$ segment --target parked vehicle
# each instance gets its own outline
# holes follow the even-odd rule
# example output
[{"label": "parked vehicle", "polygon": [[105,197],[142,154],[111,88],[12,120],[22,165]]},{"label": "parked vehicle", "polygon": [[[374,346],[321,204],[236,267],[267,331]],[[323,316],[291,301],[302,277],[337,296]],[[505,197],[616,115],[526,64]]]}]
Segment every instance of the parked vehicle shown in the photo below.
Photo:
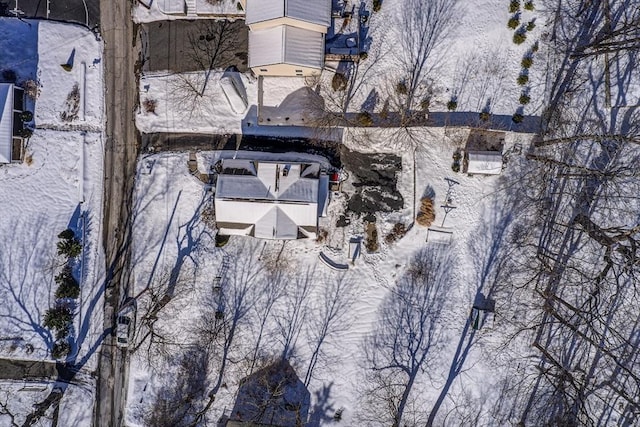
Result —
[{"label": "parked vehicle", "polygon": [[126,315],[120,315],[117,320],[116,333],[116,345],[119,347],[124,348],[128,347],[129,341],[129,337],[131,329],[131,318]]}]

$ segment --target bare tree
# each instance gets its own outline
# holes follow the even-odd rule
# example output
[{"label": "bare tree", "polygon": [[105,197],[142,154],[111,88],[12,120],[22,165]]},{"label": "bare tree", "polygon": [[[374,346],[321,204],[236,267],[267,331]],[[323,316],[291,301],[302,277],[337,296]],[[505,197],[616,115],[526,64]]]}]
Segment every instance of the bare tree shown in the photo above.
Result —
[{"label": "bare tree", "polygon": [[412,390],[419,374],[423,373],[429,360],[435,356],[434,347],[441,342],[443,329],[441,316],[447,304],[447,288],[450,284],[453,266],[451,256],[444,250],[428,247],[415,254],[405,275],[400,278],[396,286],[382,305],[377,323],[372,334],[367,338],[365,346],[366,362],[370,373],[369,378],[372,384],[367,397],[370,405],[385,406],[388,419],[381,420],[385,425],[401,426]]},{"label": "bare tree", "polygon": [[227,280],[222,284],[221,295],[211,294],[207,300],[207,308],[202,315],[196,327],[199,333],[201,341],[208,345],[213,358],[212,362],[215,366],[216,378],[208,394],[209,400],[202,410],[195,416],[191,426],[197,425],[209,409],[215,400],[217,394],[222,386],[224,377],[236,339],[250,318],[249,315],[262,288],[269,285],[264,279],[264,266],[258,260],[259,252],[257,248],[258,243],[249,239],[242,239],[238,245],[233,248],[233,253],[228,253],[231,262]]},{"label": "bare tree", "polygon": [[349,316],[349,310],[354,301],[354,289],[355,283],[343,274],[336,277],[322,277],[318,279],[326,284],[327,288],[323,290],[322,295],[317,304],[312,310],[311,319],[309,322],[308,331],[309,340],[312,345],[312,351],[308,366],[303,383],[308,387],[319,360],[323,358],[323,347],[329,339],[346,330],[349,326],[348,318]]},{"label": "bare tree", "polygon": [[283,298],[284,305],[276,315],[276,320],[279,337],[283,349],[281,355],[282,359],[290,359],[295,353],[298,338],[307,319],[309,304],[309,298],[314,281],[315,269],[308,267],[305,271],[291,279],[291,283],[287,287],[287,292]]},{"label": "bare tree", "polygon": [[189,103],[188,105],[195,106],[198,100],[204,96],[212,74],[216,70],[226,68],[230,62],[229,58],[233,57],[240,44],[237,26],[234,22],[226,20],[200,20],[193,24],[193,29],[187,34],[188,46],[187,56],[198,71],[179,74],[177,86],[172,95]]},{"label": "bare tree", "polygon": [[398,108],[401,115],[401,125],[407,125],[412,119],[412,112],[426,94],[423,90],[429,86],[427,79],[430,73],[439,65],[440,59],[435,56],[435,52],[452,28],[457,11],[457,0],[407,0],[400,9],[400,16],[398,27],[400,34],[400,43],[402,47],[398,52],[404,75],[399,83],[403,85],[403,89],[399,91]]}]

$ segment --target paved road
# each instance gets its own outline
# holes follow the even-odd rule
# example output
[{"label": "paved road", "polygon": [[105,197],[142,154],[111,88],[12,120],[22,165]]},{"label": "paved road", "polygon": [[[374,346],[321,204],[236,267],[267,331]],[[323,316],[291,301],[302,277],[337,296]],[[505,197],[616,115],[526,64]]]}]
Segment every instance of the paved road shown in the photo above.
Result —
[{"label": "paved road", "polygon": [[[47,18],[47,3],[49,3],[49,14],[48,18],[58,20],[80,23],[94,29],[100,23],[100,0],[48,0],[18,0],[18,9],[24,13],[23,17],[28,17]],[[16,0],[0,0],[8,2],[9,10],[13,10],[16,6]]]},{"label": "paved road", "polygon": [[[128,288],[131,227],[130,218],[135,167],[139,144],[139,139],[134,120],[137,98],[137,80],[135,76],[136,61],[140,54],[140,44],[137,39],[137,31],[131,19],[131,0],[100,0],[101,32],[104,42],[106,128],[105,133],[105,173],[103,243],[105,247],[107,266],[107,289],[105,293],[105,328],[113,327],[119,305],[128,293]],[[110,336],[105,339],[100,351],[98,383],[94,426],[116,427],[122,425],[125,403],[122,394],[127,385],[128,366],[127,359],[114,344],[114,338]]]}]

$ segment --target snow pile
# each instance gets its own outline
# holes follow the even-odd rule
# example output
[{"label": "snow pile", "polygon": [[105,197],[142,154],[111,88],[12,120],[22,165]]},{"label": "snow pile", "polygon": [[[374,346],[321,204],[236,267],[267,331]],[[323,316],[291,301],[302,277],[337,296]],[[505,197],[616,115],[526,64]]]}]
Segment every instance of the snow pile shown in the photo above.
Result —
[{"label": "snow pile", "polygon": [[[190,19],[196,18],[211,19],[220,19],[221,16],[231,16],[235,17],[244,15],[244,11],[237,7],[238,0],[194,0],[185,2],[184,0],[141,0],[136,2],[132,13],[134,22],[141,23],[165,20]],[[188,16],[185,12],[186,2],[195,6],[195,16]]]}]

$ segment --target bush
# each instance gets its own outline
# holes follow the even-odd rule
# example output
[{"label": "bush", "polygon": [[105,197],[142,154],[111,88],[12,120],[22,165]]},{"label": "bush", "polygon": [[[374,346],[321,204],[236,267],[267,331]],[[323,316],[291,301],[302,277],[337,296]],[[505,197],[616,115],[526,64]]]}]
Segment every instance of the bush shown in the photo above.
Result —
[{"label": "bush", "polygon": [[347,79],[345,75],[341,73],[335,73],[332,79],[332,87],[334,91],[341,91],[347,88]]},{"label": "bush", "polygon": [[218,247],[222,247],[226,245],[229,241],[230,237],[231,236],[225,235],[216,234],[215,241],[215,246]]},{"label": "bush", "polygon": [[48,309],[45,313],[43,322],[43,326],[44,326],[52,330],[63,330],[67,329],[72,320],[72,315],[71,311],[68,307],[61,305]]},{"label": "bush", "polygon": [[524,9],[528,10],[529,11],[533,11],[534,9],[534,5],[532,1],[529,0],[524,3]]},{"label": "bush", "polygon": [[458,150],[457,150],[453,153],[452,157],[454,161],[459,162],[462,158],[462,153]]},{"label": "bush", "polygon": [[538,41],[536,41],[531,48],[531,52],[534,53],[536,53],[539,49],[539,45]]},{"label": "bush", "polygon": [[397,93],[401,95],[405,95],[408,93],[408,89],[405,81],[403,80],[401,81],[399,81],[396,85],[396,93]]},{"label": "bush", "polygon": [[359,55],[360,60],[366,60],[368,57],[368,53],[366,52],[360,52]]},{"label": "bush", "polygon": [[373,119],[370,113],[365,111],[365,112],[358,113],[357,118],[358,124],[361,126],[372,126],[373,124]]},{"label": "bush", "polygon": [[447,108],[449,111],[453,111],[456,110],[457,106],[457,101],[456,101],[452,99],[447,104]]},{"label": "bush", "polygon": [[480,120],[484,122],[488,121],[490,118],[490,113],[485,111],[481,112],[480,111],[479,116]]},{"label": "bush", "polygon": [[70,324],[67,324],[64,328],[60,329],[55,332],[55,339],[58,340],[62,340],[66,339],[69,335],[70,331]]},{"label": "bush", "polygon": [[56,283],[58,283],[58,287],[55,293],[55,297],[58,299],[62,299],[69,298],[74,299],[78,298],[80,292],[80,288],[79,284],[76,280],[71,273],[70,268],[66,271],[68,267],[66,265],[62,272],[55,279]]},{"label": "bush", "polygon": [[435,219],[435,212],[433,204],[433,200],[430,198],[422,198],[420,206],[419,211],[416,217],[416,222],[420,225],[428,227],[432,224]]},{"label": "bush", "polygon": [[35,100],[39,97],[40,93],[40,86],[38,82],[34,80],[26,80],[23,86],[26,95],[30,98],[34,100]]},{"label": "bush", "polygon": [[61,284],[67,282],[69,282],[76,279],[73,277],[71,268],[69,265],[65,265],[62,270],[58,275],[56,275],[54,279],[56,284],[60,285]]},{"label": "bush", "polygon": [[520,1],[518,0],[511,0],[509,7],[509,12],[513,14],[514,13],[518,12],[520,8]]},{"label": "bush", "polygon": [[526,35],[524,32],[520,31],[519,31],[515,33],[513,37],[513,42],[518,45],[524,43],[526,40]]},{"label": "bush", "polygon": [[24,122],[31,122],[33,119],[33,113],[30,111],[22,111],[24,112],[20,113],[20,119]]},{"label": "bush", "polygon": [[508,24],[508,28],[513,29],[515,30],[520,24],[520,20],[518,15],[515,15],[509,19]]},{"label": "bush", "polygon": [[146,113],[155,113],[157,105],[157,101],[153,99],[146,98],[143,102],[143,106]]},{"label": "bush", "polygon": [[67,240],[75,238],[75,234],[74,231],[68,228],[69,229],[64,230],[63,232],[59,233],[57,237],[60,239],[64,239]]},{"label": "bush", "polygon": [[519,103],[523,105],[525,105],[529,103],[530,101],[530,96],[526,94],[521,94],[519,98]]},{"label": "bush", "polygon": [[27,139],[31,137],[33,133],[32,129],[28,128],[21,128],[18,133],[21,138]]},{"label": "bush", "polygon": [[517,79],[517,83],[522,86],[528,83],[528,75],[526,74],[520,74]]},{"label": "bush", "polygon": [[407,231],[406,226],[402,223],[396,223],[390,233],[385,236],[385,243],[390,244],[396,241],[401,239],[405,235]]},{"label": "bush", "polygon": [[520,123],[523,121],[524,117],[523,115],[519,113],[515,113],[512,117],[512,121],[515,123]]},{"label": "bush", "polygon": [[527,56],[522,59],[521,64],[522,68],[528,69],[532,66],[533,62],[533,58],[529,56]]},{"label": "bush", "polygon": [[458,162],[453,162],[451,167],[453,172],[458,173],[460,170],[460,163]]},{"label": "bush", "polygon": [[366,235],[365,243],[365,247],[369,253],[373,253],[378,251],[379,247],[378,238],[378,233],[377,229],[376,224],[372,222],[368,222],[365,227]]},{"label": "bush", "polygon": [[244,10],[241,3],[239,2],[237,2],[236,6],[238,11],[242,11]]},{"label": "bush", "polygon": [[378,12],[381,8],[382,2],[382,0],[373,0],[373,10],[374,12]]},{"label": "bush", "polygon": [[82,245],[78,239],[72,238],[74,239],[67,239],[61,240],[57,243],[58,255],[63,255],[69,258],[75,258],[81,254],[82,250]]},{"label": "bush", "polygon": [[70,347],[69,343],[65,340],[61,341],[59,341],[54,344],[51,354],[54,359],[61,359],[66,358],[70,351]]},{"label": "bush", "polygon": [[526,28],[527,31],[532,31],[535,27],[535,20],[532,20],[527,23]]}]

